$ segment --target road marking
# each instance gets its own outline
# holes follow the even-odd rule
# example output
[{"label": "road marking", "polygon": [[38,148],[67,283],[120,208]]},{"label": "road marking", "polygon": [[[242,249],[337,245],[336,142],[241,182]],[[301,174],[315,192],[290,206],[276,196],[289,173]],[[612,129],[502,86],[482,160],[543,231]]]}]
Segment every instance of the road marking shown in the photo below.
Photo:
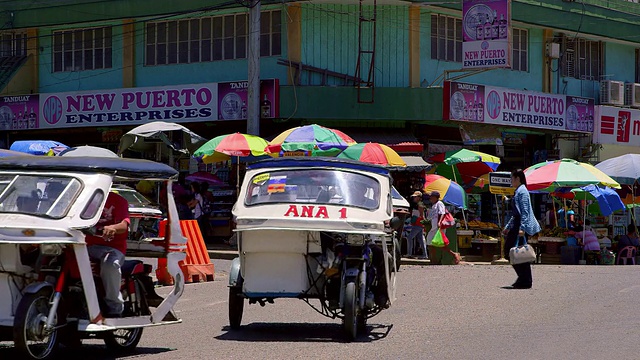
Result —
[{"label": "road marking", "polygon": [[640,289],[640,285],[636,285],[620,290],[619,293],[627,293],[637,289]]},{"label": "road marking", "polygon": [[223,304],[229,302],[226,300],[221,300],[223,301],[212,302],[214,303],[205,304],[205,306],[213,306]]}]

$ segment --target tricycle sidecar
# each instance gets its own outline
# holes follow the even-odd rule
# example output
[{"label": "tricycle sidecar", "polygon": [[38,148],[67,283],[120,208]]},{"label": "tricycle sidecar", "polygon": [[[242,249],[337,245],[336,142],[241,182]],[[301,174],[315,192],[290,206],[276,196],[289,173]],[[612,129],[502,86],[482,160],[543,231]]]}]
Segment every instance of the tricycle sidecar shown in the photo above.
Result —
[{"label": "tricycle sidecar", "polygon": [[[23,358],[44,359],[52,357],[61,342],[68,346],[80,345],[82,338],[95,337],[104,339],[107,346],[119,350],[131,350],[137,345],[144,327],[176,323],[180,322],[171,309],[183,292],[184,280],[178,263],[185,258],[185,240],[180,229],[175,202],[171,196],[171,183],[177,176],[177,172],[169,166],[149,161],[117,158],[70,157],[40,157],[26,156],[7,158],[0,161],[0,327],[12,335],[7,340],[12,340]],[[122,296],[125,301],[125,309],[121,318],[104,318],[102,309],[101,286],[95,287],[100,278],[94,271],[96,267],[89,258],[85,237],[101,217],[113,181],[143,179],[163,182],[168,189],[168,236],[162,240],[169,271],[175,279],[174,289],[164,300],[155,293],[149,274],[152,268],[137,260],[126,260],[122,266]]]},{"label": "tricycle sidecar", "polygon": [[395,252],[392,229],[388,226],[393,216],[392,199],[390,193],[391,180],[386,168],[346,160],[311,158],[282,158],[257,162],[249,167],[232,214],[236,216],[239,258],[233,260],[229,283],[229,320],[232,328],[240,327],[245,299],[250,303],[264,304],[280,298],[318,299],[321,306],[316,311],[329,317],[342,319],[347,335],[352,338],[365,329],[366,320],[390,306],[395,296]]}]

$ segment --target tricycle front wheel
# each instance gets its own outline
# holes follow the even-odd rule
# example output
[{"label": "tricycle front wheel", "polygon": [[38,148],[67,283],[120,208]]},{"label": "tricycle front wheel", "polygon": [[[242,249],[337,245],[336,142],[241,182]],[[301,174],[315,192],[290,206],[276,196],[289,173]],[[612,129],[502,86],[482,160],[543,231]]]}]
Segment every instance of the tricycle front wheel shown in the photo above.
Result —
[{"label": "tricycle front wheel", "polygon": [[108,333],[104,335],[104,340],[106,347],[112,351],[119,353],[129,353],[134,351],[142,337],[143,328],[132,328],[128,329],[119,329]]},{"label": "tricycle front wheel", "polygon": [[346,284],[344,296],[344,314],[343,323],[346,334],[350,340],[354,340],[357,336],[358,323],[357,298],[357,290],[356,285],[354,281],[351,281]]},{"label": "tricycle front wheel", "polygon": [[231,329],[235,330],[240,328],[241,323],[243,314],[244,303],[244,299],[242,296],[240,287],[229,287],[229,321]]},{"label": "tricycle front wheel", "polygon": [[45,325],[50,309],[50,300],[52,292],[50,288],[44,288],[33,294],[28,293],[23,296],[16,310],[16,315],[14,319],[13,336],[14,344],[16,348],[25,358],[42,360],[52,358],[58,348],[58,329],[49,330],[45,329]]}]

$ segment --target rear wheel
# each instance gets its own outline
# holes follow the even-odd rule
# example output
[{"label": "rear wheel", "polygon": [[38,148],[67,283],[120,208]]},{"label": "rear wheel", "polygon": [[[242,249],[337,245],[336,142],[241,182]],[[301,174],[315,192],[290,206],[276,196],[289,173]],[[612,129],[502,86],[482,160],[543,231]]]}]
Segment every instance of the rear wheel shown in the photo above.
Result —
[{"label": "rear wheel", "polygon": [[[112,351],[118,353],[130,353],[134,351],[142,337],[143,328],[133,328],[119,329],[106,333],[103,339],[107,348]],[[126,311],[126,316],[140,316],[144,314],[148,314],[148,308],[144,302],[142,286],[137,279],[133,278],[127,281],[134,281],[135,293],[135,299],[139,299],[139,302],[135,303],[129,303],[129,306]],[[129,302],[134,297],[129,296]]]},{"label": "rear wheel", "polygon": [[231,329],[235,330],[239,329],[241,324],[243,313],[244,303],[244,299],[242,296],[240,287],[229,287],[229,321]]},{"label": "rear wheel", "polygon": [[344,329],[349,340],[353,340],[357,337],[357,333],[359,320],[357,305],[357,290],[355,282],[351,281],[346,284],[344,296],[344,317],[343,321]]},{"label": "rear wheel", "polygon": [[[49,359],[53,357],[58,347],[58,337],[59,333],[57,329],[51,330],[45,329],[45,324],[49,313],[50,307],[51,289],[45,288],[33,294],[28,293],[23,296],[16,310],[16,315],[14,319],[13,338],[16,349],[24,356],[20,358],[37,359]],[[57,321],[55,321],[53,326],[57,326]]]}]

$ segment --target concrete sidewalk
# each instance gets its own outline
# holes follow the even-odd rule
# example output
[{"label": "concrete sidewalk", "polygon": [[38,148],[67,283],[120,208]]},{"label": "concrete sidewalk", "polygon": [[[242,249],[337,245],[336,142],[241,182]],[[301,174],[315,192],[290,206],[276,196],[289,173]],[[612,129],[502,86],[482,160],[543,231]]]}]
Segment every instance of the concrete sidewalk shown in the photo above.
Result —
[{"label": "concrete sidewalk", "polygon": [[[238,256],[238,252],[228,245],[224,244],[207,244],[208,253],[211,259],[215,259],[232,260]],[[430,260],[419,259],[409,258],[401,258],[401,265],[430,265]],[[459,265],[491,265],[491,262],[475,261],[465,261],[465,257],[462,255],[462,260]]]}]

